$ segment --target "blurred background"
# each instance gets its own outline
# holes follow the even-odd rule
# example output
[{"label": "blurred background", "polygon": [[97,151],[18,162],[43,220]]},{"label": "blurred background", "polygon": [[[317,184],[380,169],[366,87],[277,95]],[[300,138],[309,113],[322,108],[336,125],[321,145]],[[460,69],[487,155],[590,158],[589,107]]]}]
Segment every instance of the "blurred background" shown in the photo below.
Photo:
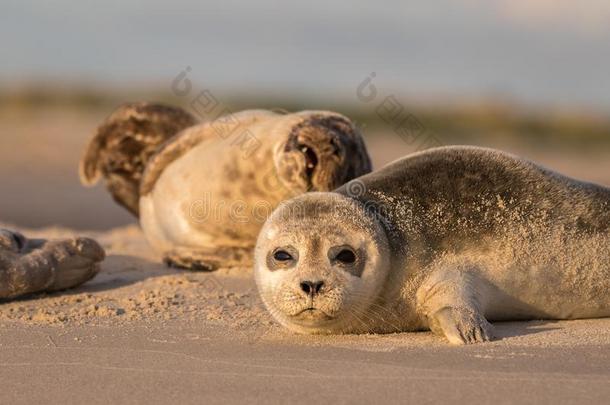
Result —
[{"label": "blurred background", "polygon": [[[79,185],[77,170],[80,154],[98,124],[123,101],[154,100],[177,104],[195,113],[193,100],[204,91],[224,108],[234,111],[246,108],[333,109],[356,120],[364,133],[376,168],[400,156],[432,146],[467,143],[495,147],[517,153],[571,176],[610,185],[610,3],[606,0],[440,0],[433,2],[371,1],[217,1],[192,0],[106,1],[100,2],[4,0],[0,4],[0,221],[28,227],[63,226],[84,229],[106,229],[135,221],[112,201],[101,185],[89,190]],[[219,109],[200,118],[214,119]]]}]

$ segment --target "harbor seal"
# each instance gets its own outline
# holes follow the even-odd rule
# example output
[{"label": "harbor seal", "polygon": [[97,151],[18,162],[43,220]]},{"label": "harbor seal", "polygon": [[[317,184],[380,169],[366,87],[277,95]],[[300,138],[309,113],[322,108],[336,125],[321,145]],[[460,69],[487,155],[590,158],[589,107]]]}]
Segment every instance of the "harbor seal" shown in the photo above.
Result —
[{"label": "harbor seal", "polygon": [[116,200],[137,216],[148,241],[162,255],[165,262],[174,267],[204,270],[212,270],[221,266],[244,266],[252,264],[252,251],[260,228],[270,213],[281,201],[308,191],[329,191],[352,179],[371,171],[371,163],[360,133],[347,117],[330,111],[306,111],[286,114],[263,110],[249,110],[220,117],[215,120],[198,124],[192,116],[179,108],[149,103],[136,103],[122,106],[100,126],[81,161],[81,178],[84,184],[92,185],[101,177],[105,178],[109,190]]},{"label": "harbor seal", "polygon": [[306,194],[282,203],[263,226],[255,250],[255,276],[262,300],[272,315],[284,326],[301,333],[348,333],[417,331],[430,329],[455,345],[488,341],[494,337],[490,321],[610,317],[610,188],[574,180],[512,155],[490,149],[457,146],[433,149],[405,157],[377,171],[354,180],[332,192]]},{"label": "harbor seal", "polygon": [[105,253],[101,246],[92,239],[82,237],[60,240],[28,239],[20,233],[0,228],[0,299],[10,299],[37,292],[52,292],[77,286],[93,278],[99,271],[100,267],[99,263],[104,259]]}]

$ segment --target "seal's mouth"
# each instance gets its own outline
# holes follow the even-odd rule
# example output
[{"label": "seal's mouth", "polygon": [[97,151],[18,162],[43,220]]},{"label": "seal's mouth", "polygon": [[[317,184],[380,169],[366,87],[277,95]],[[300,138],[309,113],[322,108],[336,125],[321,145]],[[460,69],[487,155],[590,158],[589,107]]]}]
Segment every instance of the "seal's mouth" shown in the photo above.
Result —
[{"label": "seal's mouth", "polygon": [[293,317],[301,321],[312,321],[316,322],[323,321],[328,321],[333,319],[333,317],[329,315],[324,311],[315,307],[312,306],[305,308],[293,316]]},{"label": "seal's mouth", "polygon": [[310,306],[302,309],[298,312],[293,315],[294,316],[298,316],[305,313],[311,313],[315,311],[318,311],[318,309],[312,306]]},{"label": "seal's mouth", "polygon": [[300,192],[313,191],[331,190],[337,187],[337,177],[341,177],[343,172],[342,158],[337,141],[329,141],[328,137],[316,133],[312,134],[292,134],[284,144],[282,157],[276,163],[279,176],[291,187]]},{"label": "seal's mouth", "polygon": [[298,148],[302,153],[305,159],[305,173],[308,179],[311,179],[316,168],[318,164],[318,157],[316,153],[313,148],[307,145],[303,144],[298,144]]}]

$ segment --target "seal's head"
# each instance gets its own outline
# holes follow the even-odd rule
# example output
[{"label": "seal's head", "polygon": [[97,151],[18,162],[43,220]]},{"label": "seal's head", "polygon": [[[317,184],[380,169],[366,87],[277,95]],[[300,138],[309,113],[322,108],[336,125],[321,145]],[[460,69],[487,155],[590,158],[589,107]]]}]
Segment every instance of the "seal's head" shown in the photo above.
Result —
[{"label": "seal's head", "polygon": [[285,134],[275,148],[274,155],[274,161],[278,176],[281,182],[296,195],[308,191],[330,191],[352,179],[371,172],[371,163],[362,136],[349,119],[342,115],[336,113],[320,111],[304,111],[294,114],[285,115],[280,126],[281,132]]},{"label": "seal's head", "polygon": [[267,308],[280,323],[293,330],[304,333],[331,333],[355,331],[365,326],[359,324],[381,291],[389,271],[389,247],[385,231],[377,220],[366,212],[363,206],[351,199],[340,194],[315,192],[305,194],[282,203],[267,220],[259,235],[255,252],[255,275],[260,294]]}]

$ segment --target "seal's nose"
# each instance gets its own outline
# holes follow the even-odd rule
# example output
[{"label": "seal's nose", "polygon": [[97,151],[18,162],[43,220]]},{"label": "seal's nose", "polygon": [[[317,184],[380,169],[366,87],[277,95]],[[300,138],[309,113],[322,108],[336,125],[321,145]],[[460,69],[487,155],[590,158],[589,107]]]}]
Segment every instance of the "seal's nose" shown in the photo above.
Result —
[{"label": "seal's nose", "polygon": [[321,281],[302,281],[300,284],[301,290],[307,294],[307,295],[313,296],[319,293],[325,282]]}]

